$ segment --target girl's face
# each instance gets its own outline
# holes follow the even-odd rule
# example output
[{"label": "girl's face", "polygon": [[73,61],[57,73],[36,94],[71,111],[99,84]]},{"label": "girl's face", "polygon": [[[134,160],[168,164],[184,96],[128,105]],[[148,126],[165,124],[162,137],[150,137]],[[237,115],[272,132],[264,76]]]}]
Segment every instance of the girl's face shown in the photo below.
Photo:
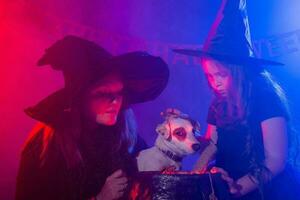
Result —
[{"label": "girl's face", "polygon": [[117,120],[119,112],[123,102],[123,84],[119,77],[115,75],[110,75],[98,82],[90,89],[88,91],[86,99],[87,99],[87,103],[86,108],[88,117],[93,121],[94,121],[98,124],[106,125],[111,126],[115,124]]},{"label": "girl's face", "polygon": [[229,69],[228,69],[221,63],[211,59],[203,59],[201,63],[202,63],[202,67],[206,77],[210,86],[217,95],[224,97],[228,96],[232,82],[232,77]]}]

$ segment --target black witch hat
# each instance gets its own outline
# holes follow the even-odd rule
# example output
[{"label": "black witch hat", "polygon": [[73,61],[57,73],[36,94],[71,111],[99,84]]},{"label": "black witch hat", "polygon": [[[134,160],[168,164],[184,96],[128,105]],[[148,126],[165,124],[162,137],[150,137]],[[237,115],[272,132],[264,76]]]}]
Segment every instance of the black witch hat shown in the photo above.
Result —
[{"label": "black witch hat", "polygon": [[278,62],[262,59],[255,57],[251,41],[251,39],[248,18],[246,8],[246,0],[222,0],[222,4],[219,10],[216,18],[211,28],[202,50],[182,49],[174,49],[173,51],[181,54],[199,57],[209,57],[221,61],[234,64],[244,64],[246,63],[252,65],[284,65]]},{"label": "black witch hat", "polygon": [[25,109],[26,114],[35,119],[43,122],[53,124],[64,112],[69,110],[72,104],[88,86],[95,81],[100,80],[107,74],[117,71],[120,75],[124,83],[124,86],[126,102],[130,105],[149,101],[153,100],[161,94],[167,84],[169,76],[169,70],[167,65],[160,57],[156,57],[144,52],[131,52],[117,56],[113,56],[99,45],[91,41],[73,35],[69,35],[57,41],[47,49],[44,55],[38,60],[38,66],[50,65],[54,69],[63,71],[65,84],[63,88],[49,95],[34,106]]}]

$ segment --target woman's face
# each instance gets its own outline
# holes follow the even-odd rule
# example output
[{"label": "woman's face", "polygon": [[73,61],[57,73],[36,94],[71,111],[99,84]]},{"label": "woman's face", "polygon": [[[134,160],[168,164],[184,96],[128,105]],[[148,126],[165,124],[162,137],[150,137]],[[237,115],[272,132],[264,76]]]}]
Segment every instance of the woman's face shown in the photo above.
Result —
[{"label": "woman's face", "polygon": [[123,84],[119,77],[114,75],[110,75],[95,84],[92,88],[88,90],[87,97],[87,105],[88,117],[90,118],[98,124],[110,126],[115,124],[117,120],[118,115],[123,102]]},{"label": "woman's face", "polygon": [[207,79],[209,84],[215,93],[220,96],[224,97],[228,96],[232,82],[232,77],[230,71],[222,63],[215,61],[211,59],[203,59],[201,63],[202,63],[202,67]]}]

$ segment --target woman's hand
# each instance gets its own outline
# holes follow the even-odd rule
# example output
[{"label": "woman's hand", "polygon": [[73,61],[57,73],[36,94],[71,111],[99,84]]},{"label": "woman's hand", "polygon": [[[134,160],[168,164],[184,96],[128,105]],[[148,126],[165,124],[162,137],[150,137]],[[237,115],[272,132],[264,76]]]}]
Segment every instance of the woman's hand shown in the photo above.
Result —
[{"label": "woman's hand", "polygon": [[210,170],[212,174],[213,173],[219,173],[221,174],[221,178],[225,181],[226,181],[229,188],[229,192],[234,196],[237,197],[241,196],[241,192],[240,194],[242,188],[241,185],[237,184],[237,182],[230,177],[228,173],[228,172],[221,168],[215,167],[214,167]]},{"label": "woman's hand", "polygon": [[125,190],[128,184],[128,180],[123,171],[119,169],[119,170],[116,171],[107,178],[105,183],[101,190],[101,192],[96,196],[96,200],[113,200],[118,199],[123,196]]}]

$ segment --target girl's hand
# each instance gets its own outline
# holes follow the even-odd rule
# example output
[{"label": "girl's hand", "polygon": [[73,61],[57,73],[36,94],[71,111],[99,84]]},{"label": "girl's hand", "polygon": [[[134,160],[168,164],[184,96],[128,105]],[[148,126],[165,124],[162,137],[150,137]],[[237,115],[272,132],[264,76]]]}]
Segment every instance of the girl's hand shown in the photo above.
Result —
[{"label": "girl's hand", "polygon": [[108,177],[107,178],[105,183],[100,192],[96,197],[96,200],[113,200],[118,199],[123,196],[125,190],[128,184],[128,180],[123,171],[119,169],[119,170],[116,171]]},{"label": "girl's hand", "polygon": [[241,189],[241,185],[238,185],[235,180],[234,180],[229,176],[228,172],[221,168],[215,167],[214,167],[209,171],[212,173],[219,173],[221,174],[221,178],[226,182],[227,182],[228,188],[229,186],[229,191],[233,196],[237,197],[241,196],[241,194],[240,192],[242,188]]}]

